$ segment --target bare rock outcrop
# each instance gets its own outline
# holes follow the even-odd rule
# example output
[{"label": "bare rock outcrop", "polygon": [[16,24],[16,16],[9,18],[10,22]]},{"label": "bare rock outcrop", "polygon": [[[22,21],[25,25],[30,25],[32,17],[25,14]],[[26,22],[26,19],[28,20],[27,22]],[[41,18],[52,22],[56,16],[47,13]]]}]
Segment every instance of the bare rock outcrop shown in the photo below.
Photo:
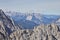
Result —
[{"label": "bare rock outcrop", "polygon": [[34,32],[32,36],[31,37],[32,39],[30,40],[60,40],[60,31],[59,33],[58,28],[56,24],[52,23],[53,24],[48,24],[47,26],[43,25],[39,26],[36,28],[34,28]]},{"label": "bare rock outcrop", "polygon": [[32,30],[27,29],[25,30],[17,30],[10,35],[10,39],[13,40],[60,40],[60,32],[58,30],[58,26],[56,24],[52,23],[53,24],[48,24],[47,26],[43,24],[37,27],[36,27]]}]

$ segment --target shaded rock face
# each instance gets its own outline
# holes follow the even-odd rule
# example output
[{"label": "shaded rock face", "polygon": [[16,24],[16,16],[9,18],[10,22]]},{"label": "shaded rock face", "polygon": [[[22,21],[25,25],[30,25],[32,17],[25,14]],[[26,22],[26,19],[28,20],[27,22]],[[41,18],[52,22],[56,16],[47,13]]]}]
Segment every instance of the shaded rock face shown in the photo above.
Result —
[{"label": "shaded rock face", "polygon": [[2,38],[5,40],[6,39],[7,40],[9,35],[18,28],[14,25],[14,24],[12,20],[6,16],[4,12],[0,9],[0,40],[2,40]]},{"label": "shaded rock face", "polygon": [[43,24],[34,28],[35,29],[19,29],[19,28],[15,26],[14,22],[11,20],[13,19],[11,19],[5,15],[3,11],[1,9],[0,12],[0,40],[60,40],[60,31],[58,30],[60,30],[58,26],[55,24],[54,23],[46,25]]}]

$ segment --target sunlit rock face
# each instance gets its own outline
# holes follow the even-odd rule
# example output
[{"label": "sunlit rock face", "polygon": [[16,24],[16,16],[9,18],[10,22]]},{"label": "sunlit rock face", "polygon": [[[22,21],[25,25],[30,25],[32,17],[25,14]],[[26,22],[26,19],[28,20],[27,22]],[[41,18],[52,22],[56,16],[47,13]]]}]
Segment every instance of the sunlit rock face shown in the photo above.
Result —
[{"label": "sunlit rock face", "polygon": [[33,28],[35,29],[21,29],[17,26],[15,26],[14,21],[13,23],[12,19],[5,15],[3,11],[1,9],[0,12],[0,40],[60,40],[60,30],[58,25],[55,24],[57,23],[46,24],[48,25],[40,24],[39,26],[35,27]]},{"label": "sunlit rock face", "polygon": [[10,39],[12,40],[16,40],[14,39],[19,40],[30,40],[30,36],[32,33],[32,31],[30,30],[18,30],[14,32],[10,35]]},{"label": "sunlit rock face", "polygon": [[58,26],[56,24],[52,23],[53,24],[48,24],[47,26],[43,24],[39,26],[34,28],[35,29],[29,30],[30,29],[22,30],[16,30],[15,32],[11,33],[10,38],[10,40],[60,40],[60,32],[58,30]]},{"label": "sunlit rock face", "polygon": [[[39,26],[36,28],[34,28],[34,32],[32,36],[31,37],[32,40],[60,40],[60,31],[59,33],[58,28],[56,24],[52,23],[53,24],[48,24],[47,26],[43,25]],[[59,35],[59,36],[58,37],[58,35]]]}]

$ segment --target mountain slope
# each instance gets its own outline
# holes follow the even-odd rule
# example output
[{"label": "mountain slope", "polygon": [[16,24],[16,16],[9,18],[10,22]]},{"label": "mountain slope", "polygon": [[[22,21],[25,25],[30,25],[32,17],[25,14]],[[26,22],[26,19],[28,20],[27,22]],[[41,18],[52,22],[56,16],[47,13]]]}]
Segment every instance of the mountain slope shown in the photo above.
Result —
[{"label": "mountain slope", "polygon": [[[8,37],[13,31],[17,30],[18,27],[16,27],[11,19],[5,15],[5,14],[0,8],[0,38],[2,36],[3,38],[4,36],[4,40],[7,36],[8,39]],[[0,40],[1,40],[2,39],[0,39]]]},{"label": "mountain slope", "polygon": [[[1,9],[0,12],[0,40],[60,40],[60,30],[58,25],[55,24],[57,23],[46,24],[48,25],[40,24],[40,25],[35,27],[32,29],[21,29],[15,26],[14,22],[7,16],[5,14]],[[27,24],[29,22],[28,20]]]}]

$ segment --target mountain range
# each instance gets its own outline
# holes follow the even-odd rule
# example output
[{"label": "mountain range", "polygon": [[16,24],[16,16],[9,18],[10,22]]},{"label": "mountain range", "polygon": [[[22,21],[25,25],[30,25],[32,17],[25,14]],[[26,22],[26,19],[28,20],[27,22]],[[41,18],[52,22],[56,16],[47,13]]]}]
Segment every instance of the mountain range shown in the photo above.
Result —
[{"label": "mountain range", "polygon": [[[60,17],[55,15],[53,16],[51,15],[49,16],[49,15],[41,15],[41,14],[35,14],[35,13],[32,13],[32,14],[22,14],[22,13],[20,13],[19,14],[15,12],[17,14],[12,15],[12,13],[8,13],[8,14],[4,12],[3,12],[3,10],[0,9],[0,40],[60,40]],[[19,23],[22,23],[22,24]],[[21,22],[21,21],[23,21]],[[30,27],[32,27],[30,28]],[[19,21],[18,21],[19,20]],[[22,24],[23,24],[23,25]],[[24,26],[23,26],[24,25]],[[33,28],[33,29],[32,29]]]},{"label": "mountain range", "polygon": [[[0,40],[60,40],[60,17],[59,16],[49,16],[49,17],[48,16],[43,16],[43,15],[39,16],[39,17],[37,16],[38,14],[36,14],[36,17],[35,14],[33,13],[33,15],[30,14],[29,15],[27,14],[27,15],[24,15],[22,14],[23,16],[22,17],[19,17],[19,16],[22,16],[20,14],[18,14],[19,16],[16,17],[16,15],[14,14],[15,16],[12,15],[9,16],[9,15],[5,14],[5,12],[3,12],[3,10],[0,9]],[[25,26],[21,26],[20,21],[17,20],[20,20],[20,18],[22,19],[21,21],[23,21],[22,25],[23,23],[25,24],[26,23],[26,27],[29,27],[29,28],[25,29],[22,28],[25,27]],[[31,25],[31,28],[32,26],[35,26],[35,27],[33,27],[33,29],[29,29],[30,28],[29,25]],[[41,23],[35,22],[35,21],[39,21]],[[35,23],[37,24],[37,26],[33,25]],[[49,18],[50,20],[47,21],[47,18]],[[19,26],[18,25],[16,25],[18,23],[19,24]],[[50,20],[53,20],[53,22],[51,21]],[[44,23],[45,20],[46,22]],[[15,19],[14,17],[16,17]],[[44,21],[42,19],[44,19]],[[26,22],[24,23],[24,21]],[[47,24],[46,22],[48,22]],[[50,23],[50,22],[52,22]],[[12,18],[11,17],[12,17]],[[19,18],[18,17],[19,17]],[[23,18],[22,18],[23,17]],[[18,19],[17,18],[18,18]],[[45,19],[44,19],[45,18]],[[55,20],[56,19],[56,20]],[[18,21],[18,22],[17,21]],[[41,21],[41,22],[40,21]],[[30,24],[29,23],[30,23]],[[45,23],[46,23],[46,24]],[[29,24],[29,25],[28,25]],[[27,25],[28,25],[28,26]]]},{"label": "mountain range", "polygon": [[45,24],[50,24],[56,22],[60,17],[59,15],[45,15],[38,13],[24,13],[18,12],[14,12],[8,11],[10,12],[5,12],[5,14],[11,17],[14,21],[16,25],[18,25],[22,26],[23,29],[32,29],[36,26],[40,25],[41,23],[47,25]]}]

